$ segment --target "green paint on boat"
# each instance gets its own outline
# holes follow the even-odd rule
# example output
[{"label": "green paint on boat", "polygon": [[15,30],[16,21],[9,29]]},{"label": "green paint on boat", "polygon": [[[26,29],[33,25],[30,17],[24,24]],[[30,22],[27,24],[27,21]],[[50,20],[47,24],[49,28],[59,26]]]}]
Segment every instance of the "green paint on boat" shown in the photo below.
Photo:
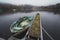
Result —
[{"label": "green paint on boat", "polygon": [[14,22],[13,23],[10,28],[11,32],[14,33],[18,32],[31,26],[33,18],[32,17],[28,17],[26,16],[24,17],[23,17],[18,20]]}]

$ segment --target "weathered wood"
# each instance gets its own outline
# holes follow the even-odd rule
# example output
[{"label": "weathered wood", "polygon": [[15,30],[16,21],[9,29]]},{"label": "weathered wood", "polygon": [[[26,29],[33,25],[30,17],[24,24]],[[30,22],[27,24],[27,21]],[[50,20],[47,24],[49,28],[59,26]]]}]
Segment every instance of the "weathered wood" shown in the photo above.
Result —
[{"label": "weathered wood", "polygon": [[40,17],[39,13],[37,13],[33,22],[29,32],[28,36],[34,38],[39,38],[41,34],[40,25]]}]

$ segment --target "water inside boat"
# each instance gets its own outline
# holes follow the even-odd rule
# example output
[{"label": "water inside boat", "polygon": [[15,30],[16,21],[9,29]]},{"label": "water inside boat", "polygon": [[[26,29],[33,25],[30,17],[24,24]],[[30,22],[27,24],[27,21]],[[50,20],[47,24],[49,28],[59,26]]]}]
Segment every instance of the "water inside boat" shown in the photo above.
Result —
[{"label": "water inside boat", "polygon": [[12,33],[20,32],[22,30],[27,28],[31,26],[33,18],[31,17],[26,16],[24,17],[23,17],[19,19],[18,20],[13,22],[11,25],[10,29]]}]

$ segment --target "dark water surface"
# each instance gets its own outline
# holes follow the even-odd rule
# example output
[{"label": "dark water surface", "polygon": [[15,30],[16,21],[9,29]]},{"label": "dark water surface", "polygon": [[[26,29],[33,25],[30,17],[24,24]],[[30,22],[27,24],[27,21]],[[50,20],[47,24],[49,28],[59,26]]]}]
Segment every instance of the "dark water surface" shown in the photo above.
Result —
[{"label": "dark water surface", "polygon": [[[15,14],[0,15],[0,37],[2,37],[6,39],[9,38],[11,36],[10,27],[12,23],[16,20],[19,19],[20,17],[22,17],[22,16],[34,16],[36,13],[40,13],[41,14],[41,22],[43,27],[45,28],[46,31],[56,40],[60,40],[60,15],[59,14],[54,14],[53,12],[31,12],[31,13],[15,13]],[[44,32],[43,33],[45,35]],[[45,36],[44,36],[45,37]],[[45,39],[45,38],[44,38]],[[47,40],[47,39],[46,40]]]}]

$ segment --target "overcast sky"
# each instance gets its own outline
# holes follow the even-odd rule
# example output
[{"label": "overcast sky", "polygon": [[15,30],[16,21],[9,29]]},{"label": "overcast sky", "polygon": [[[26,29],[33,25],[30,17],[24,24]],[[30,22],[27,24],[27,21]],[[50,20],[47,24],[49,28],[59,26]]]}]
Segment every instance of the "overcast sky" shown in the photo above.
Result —
[{"label": "overcast sky", "polygon": [[51,5],[52,4],[60,3],[60,0],[0,0],[0,2],[2,2],[14,4],[19,5],[23,4],[27,4],[39,6]]}]

